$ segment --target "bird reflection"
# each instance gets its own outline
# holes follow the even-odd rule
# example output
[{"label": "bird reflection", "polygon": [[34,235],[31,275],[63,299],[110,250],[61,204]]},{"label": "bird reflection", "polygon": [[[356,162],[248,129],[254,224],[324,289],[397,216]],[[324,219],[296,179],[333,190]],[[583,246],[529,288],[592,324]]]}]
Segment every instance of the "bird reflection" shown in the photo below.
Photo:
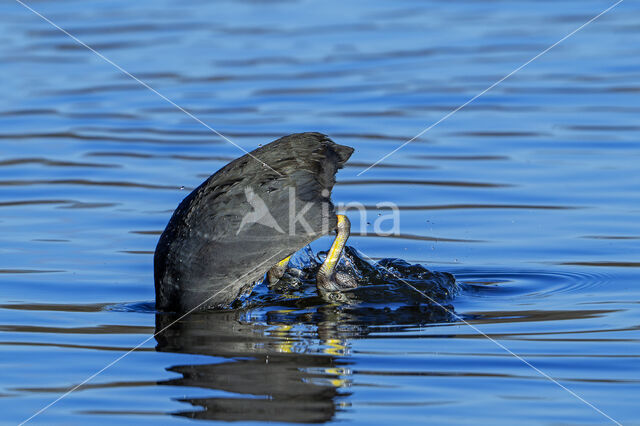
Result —
[{"label": "bird reflection", "polygon": [[[235,421],[265,421],[313,423],[330,421],[345,402],[345,397],[349,395],[349,359],[344,357],[348,350],[348,341],[337,336],[326,340],[310,338],[309,331],[290,324],[266,324],[247,321],[247,311],[238,310],[231,312],[215,312],[194,314],[179,322],[157,336],[157,351],[174,352],[214,356],[224,360],[215,363],[173,366],[167,369],[182,376],[162,382],[162,385],[193,387],[215,390],[215,396],[200,398],[188,398],[179,400],[191,404],[193,408],[173,414],[196,419]],[[174,320],[173,315],[157,314],[156,327],[159,331]]]},{"label": "bird reflection", "polygon": [[[450,320],[444,311],[438,316],[432,308],[402,307],[395,310],[336,306],[324,306],[307,310],[274,309],[258,314],[259,318],[253,317],[258,313],[247,309],[231,311],[195,313],[183,319],[157,335],[157,351],[213,356],[217,362],[174,366],[167,369],[182,376],[164,381],[160,385],[192,387],[211,389],[214,394],[210,397],[184,398],[179,401],[191,404],[192,408],[172,414],[197,419],[236,421],[263,421],[313,423],[331,421],[338,411],[347,408],[352,381],[349,355],[351,341],[399,321],[413,325],[435,320]],[[162,330],[178,318],[172,314],[156,314],[156,331]]]},{"label": "bird reflection", "polygon": [[448,274],[429,271],[419,265],[411,265],[399,260],[387,259],[374,264],[365,263],[352,248],[347,247],[338,268],[348,268],[365,283],[349,293],[347,303],[330,303],[317,295],[314,278],[322,262],[309,251],[300,258],[292,260],[289,270],[299,268],[297,275],[270,287],[267,282],[257,287],[241,308],[233,310],[196,312],[172,324],[180,315],[169,313],[156,313],[157,351],[212,356],[215,360],[189,365],[176,365],[167,369],[180,376],[160,383],[164,385],[211,389],[210,397],[182,398],[181,402],[191,404],[191,408],[172,414],[197,419],[233,421],[263,421],[313,423],[331,421],[339,411],[348,408],[352,380],[350,352],[351,342],[377,332],[401,331],[418,326],[452,321],[453,306],[425,303],[424,297],[392,279],[386,271],[391,268],[430,297],[445,303],[456,290],[455,280]]}]

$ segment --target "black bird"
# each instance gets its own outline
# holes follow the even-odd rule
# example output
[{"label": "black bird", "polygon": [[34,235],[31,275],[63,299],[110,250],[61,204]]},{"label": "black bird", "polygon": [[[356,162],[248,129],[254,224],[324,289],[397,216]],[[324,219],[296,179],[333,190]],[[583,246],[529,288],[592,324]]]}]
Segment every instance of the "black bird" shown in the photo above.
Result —
[{"label": "black bird", "polygon": [[349,223],[344,216],[337,216],[330,198],[331,191],[335,183],[335,174],[351,156],[353,148],[337,144],[321,133],[301,133],[286,136],[257,149],[231,162],[211,176],[182,201],[173,214],[157,245],[154,258],[154,272],[157,310],[178,312],[229,307],[237,298],[250,292],[256,282],[270,269],[269,279],[276,280],[284,273],[290,255],[316,239],[337,228],[338,236],[318,274],[318,287],[321,292],[338,290],[352,286],[351,282],[335,274],[335,266],[342,252],[349,230]]}]

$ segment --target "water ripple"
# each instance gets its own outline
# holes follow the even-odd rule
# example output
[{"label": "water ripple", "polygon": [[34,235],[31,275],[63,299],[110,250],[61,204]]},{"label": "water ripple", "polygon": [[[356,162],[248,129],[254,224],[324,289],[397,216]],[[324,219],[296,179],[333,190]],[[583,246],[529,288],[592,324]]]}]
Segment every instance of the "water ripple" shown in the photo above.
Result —
[{"label": "water ripple", "polygon": [[603,273],[593,273],[581,271],[574,272],[564,271],[550,271],[516,270],[512,271],[496,270],[484,270],[476,272],[468,271],[456,272],[455,276],[469,295],[476,297],[515,296],[537,297],[546,296],[562,293],[579,293],[583,291],[605,285],[610,282],[611,277]]}]

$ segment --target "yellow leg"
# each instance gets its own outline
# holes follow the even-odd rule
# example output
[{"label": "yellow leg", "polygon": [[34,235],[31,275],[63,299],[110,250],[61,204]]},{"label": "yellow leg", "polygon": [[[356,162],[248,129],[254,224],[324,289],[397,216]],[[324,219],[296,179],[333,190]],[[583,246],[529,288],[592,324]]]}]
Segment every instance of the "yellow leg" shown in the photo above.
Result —
[{"label": "yellow leg", "polygon": [[335,270],[343,251],[345,245],[350,233],[350,222],[346,215],[337,215],[337,235],[323,263],[319,269],[316,276],[318,289],[322,291],[332,291],[339,290],[341,286],[335,281]]}]

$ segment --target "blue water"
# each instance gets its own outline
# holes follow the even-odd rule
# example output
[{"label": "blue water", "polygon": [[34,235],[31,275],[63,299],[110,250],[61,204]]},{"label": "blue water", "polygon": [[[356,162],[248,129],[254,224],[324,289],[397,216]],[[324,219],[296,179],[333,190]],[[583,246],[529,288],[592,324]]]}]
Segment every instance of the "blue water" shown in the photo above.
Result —
[{"label": "blue water", "polygon": [[[293,132],[319,131],[356,150],[333,191],[333,201],[364,203],[370,224],[378,217],[377,202],[393,202],[400,207],[400,235],[381,237],[362,231],[348,243],[371,258],[400,258],[455,275],[463,290],[449,303],[460,319],[443,317],[420,306],[398,305],[351,311],[333,306],[276,306],[192,315],[154,338],[165,323],[153,313],[153,252],[158,238],[178,202],[205,178],[243,152],[13,0],[0,3],[0,420],[10,425],[22,422],[141,343],[138,348],[30,420],[29,424],[186,424],[191,419],[248,422],[347,422],[355,424],[608,424],[638,424],[639,359],[640,175],[640,5],[625,1],[365,173],[366,168],[613,4],[605,1],[431,2],[242,1],[198,2],[159,1],[29,2],[30,6],[246,150]],[[313,247],[326,250],[331,240],[323,237]],[[361,229],[359,215],[349,213],[355,229]]]}]

